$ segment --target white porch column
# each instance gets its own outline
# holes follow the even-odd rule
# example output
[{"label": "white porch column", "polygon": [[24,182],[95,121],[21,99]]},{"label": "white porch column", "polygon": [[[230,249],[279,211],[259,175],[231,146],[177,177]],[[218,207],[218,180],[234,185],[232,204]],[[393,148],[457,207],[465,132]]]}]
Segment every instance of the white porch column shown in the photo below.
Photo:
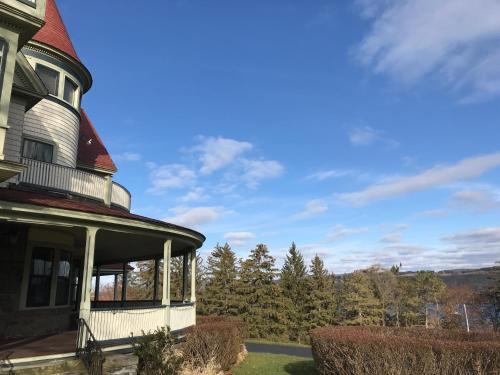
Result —
[{"label": "white porch column", "polygon": [[171,252],[172,240],[169,239],[164,241],[163,268],[163,277],[162,300],[162,305],[165,306],[165,322],[167,326],[170,326],[170,286]]},{"label": "white porch column", "polygon": [[191,253],[191,291],[190,302],[196,302],[196,249],[193,249]]},{"label": "white porch column", "polygon": [[94,260],[95,245],[98,228],[94,227],[87,227],[86,230],[86,240],[85,255],[83,269],[82,284],[82,288],[80,304],[80,318],[84,319],[88,322],[90,317],[91,301],[91,295],[92,279]]}]

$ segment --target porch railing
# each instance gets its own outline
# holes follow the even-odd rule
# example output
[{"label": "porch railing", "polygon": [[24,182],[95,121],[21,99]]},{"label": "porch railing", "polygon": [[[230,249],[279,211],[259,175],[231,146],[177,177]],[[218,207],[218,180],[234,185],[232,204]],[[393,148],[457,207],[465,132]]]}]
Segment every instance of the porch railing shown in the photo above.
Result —
[{"label": "porch railing", "polygon": [[96,310],[91,310],[89,322],[89,325],[97,340],[102,341],[129,338],[131,335],[136,336],[143,336],[143,330],[146,334],[166,325],[166,306],[159,306],[157,307],[124,309]]},{"label": "porch railing", "polygon": [[[105,199],[104,195],[106,191],[106,179],[99,175],[60,165],[23,158],[21,162],[28,167],[19,176],[18,182],[38,186],[56,191],[66,192],[103,202]],[[113,182],[112,188],[111,203],[120,207],[130,210],[131,202],[131,197],[129,192],[125,188],[118,184]]]},{"label": "porch railing", "polygon": [[187,304],[172,304],[170,307],[170,329],[173,331],[181,330],[192,326],[196,324],[196,307],[194,303]]},{"label": "porch railing", "polygon": [[104,354],[98,342],[84,319],[78,319],[77,349],[77,355],[84,363],[90,375],[103,375],[103,367],[105,359]]}]

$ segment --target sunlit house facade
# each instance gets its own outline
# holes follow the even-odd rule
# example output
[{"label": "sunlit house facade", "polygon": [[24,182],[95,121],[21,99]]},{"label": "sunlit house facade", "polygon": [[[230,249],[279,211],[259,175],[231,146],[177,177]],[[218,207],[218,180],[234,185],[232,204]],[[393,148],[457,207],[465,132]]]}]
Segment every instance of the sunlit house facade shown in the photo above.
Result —
[{"label": "sunlit house facade", "polygon": [[[0,341],[75,332],[83,323],[99,342],[111,342],[169,325],[173,331],[180,331],[195,324],[195,286],[196,252],[206,238],[196,231],[130,213],[131,196],[127,189],[113,180],[117,168],[87,114],[81,107],[81,99],[92,87],[92,75],[80,59],[70,39],[54,0],[0,0],[0,285]],[[141,260],[153,260],[155,265],[154,290],[151,300],[127,301],[127,276],[132,263]],[[182,301],[172,301],[170,297],[170,265],[172,257],[183,257],[183,272]],[[113,299],[105,301],[99,300],[99,283],[101,276],[115,276]],[[18,359],[14,357],[6,358],[13,363]],[[75,348],[67,347],[67,352],[75,352]]]}]

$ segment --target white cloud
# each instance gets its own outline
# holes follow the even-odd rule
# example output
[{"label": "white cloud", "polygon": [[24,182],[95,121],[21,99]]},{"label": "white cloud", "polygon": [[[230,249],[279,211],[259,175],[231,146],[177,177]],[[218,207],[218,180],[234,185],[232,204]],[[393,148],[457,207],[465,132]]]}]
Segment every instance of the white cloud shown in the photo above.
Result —
[{"label": "white cloud", "polygon": [[203,137],[200,144],[194,147],[192,150],[199,153],[199,159],[202,164],[200,171],[201,174],[207,175],[231,164],[240,156],[254,147],[251,143],[239,141],[232,139],[217,137]]},{"label": "white cloud", "polygon": [[305,180],[314,180],[320,182],[324,181],[328,179],[332,179],[348,177],[360,180],[369,180],[373,178],[371,175],[354,170],[330,169],[332,170],[325,170],[316,172],[305,177]]},{"label": "white cloud", "polygon": [[205,200],[209,198],[209,196],[205,193],[205,189],[201,187],[196,187],[180,198],[181,201],[186,203],[193,202],[197,202]]},{"label": "white cloud", "polygon": [[481,175],[489,170],[500,166],[500,153],[494,153],[481,156],[473,157],[465,159],[454,165],[448,166],[437,166],[424,171],[417,175],[399,178],[385,183],[376,184],[369,187],[362,191],[338,194],[337,198],[350,203],[358,205],[366,204],[375,201],[388,198],[446,185],[452,183],[470,179]]},{"label": "white cloud", "polygon": [[485,211],[493,209],[500,208],[500,193],[491,189],[469,189],[459,191],[453,194],[452,199],[452,204],[456,206],[463,207],[470,209],[474,211]]},{"label": "white cloud", "polygon": [[165,221],[182,226],[189,227],[194,227],[212,222],[218,219],[224,215],[229,213],[221,207],[197,207],[191,208],[180,206],[169,210],[175,215],[165,219]]},{"label": "white cloud", "polygon": [[255,239],[255,234],[251,232],[247,232],[244,231],[240,232],[228,232],[224,234],[224,238],[233,246],[240,246],[244,245],[247,241]]},{"label": "white cloud", "polygon": [[150,165],[151,170],[150,171],[151,188],[147,189],[149,193],[159,193],[170,189],[183,188],[192,184],[196,179],[196,173],[192,170],[185,166],[180,164],[171,164],[159,166],[152,163]]},{"label": "white cloud", "polygon": [[448,215],[448,211],[443,209],[434,209],[432,210],[428,210],[419,212],[417,215],[418,216],[427,218],[438,217],[443,217]]},{"label": "white cloud", "polygon": [[[499,249],[500,245],[500,227],[485,227],[487,228],[482,228],[465,232],[458,233],[447,237],[444,237],[443,240],[453,243],[461,247],[469,248],[469,252],[471,249],[480,250],[492,246]],[[498,254],[500,258],[500,251]]]},{"label": "white cloud", "polygon": [[123,152],[125,153],[114,155],[113,154],[113,159],[115,159],[117,161],[129,161],[127,162],[139,161],[142,159],[142,155],[138,153],[127,152]]},{"label": "white cloud", "polygon": [[384,235],[380,240],[380,242],[389,243],[400,243],[402,240],[402,234],[400,233],[389,233],[391,234]]},{"label": "white cloud", "polygon": [[366,232],[369,230],[366,228],[349,228],[343,225],[336,225],[333,229],[327,236],[326,242],[336,242],[345,238],[346,237]]},{"label": "white cloud", "polygon": [[352,129],[349,133],[349,139],[352,145],[357,146],[366,146],[371,145],[375,143],[382,143],[390,147],[396,147],[400,145],[396,140],[386,137],[379,131],[367,126],[364,127],[356,128]]},{"label": "white cloud", "polygon": [[328,211],[328,205],[325,201],[321,200],[310,200],[306,205],[305,209],[301,212],[295,215],[294,214],[294,219],[299,220],[303,220],[311,218],[322,214]]},{"label": "white cloud", "polygon": [[372,67],[376,73],[386,74],[401,82],[411,84],[428,75],[436,75],[445,84],[454,89],[467,89],[469,100],[483,99],[500,93],[500,66],[498,62],[500,58],[500,3],[496,0],[375,0],[356,0],[361,12],[371,23],[371,28],[356,50],[356,54],[362,63]]},{"label": "white cloud", "polygon": [[242,179],[248,187],[253,188],[257,188],[262,180],[276,178],[281,176],[284,172],[284,168],[278,161],[270,160],[242,160],[244,171],[242,177]]}]

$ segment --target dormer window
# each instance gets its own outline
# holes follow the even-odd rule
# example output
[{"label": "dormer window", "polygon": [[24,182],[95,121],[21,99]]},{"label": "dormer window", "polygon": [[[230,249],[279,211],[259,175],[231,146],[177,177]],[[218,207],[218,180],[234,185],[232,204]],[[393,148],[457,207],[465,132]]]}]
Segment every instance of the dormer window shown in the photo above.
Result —
[{"label": "dormer window", "polygon": [[53,161],[54,147],[53,145],[35,140],[29,139],[24,139],[23,144],[22,157],[25,158],[50,163]]},{"label": "dormer window", "polygon": [[59,72],[38,63],[35,70],[38,75],[45,85],[48,90],[49,94],[56,96],[58,95],[59,77]]},{"label": "dormer window", "polygon": [[63,98],[64,100],[72,105],[74,105],[75,100],[75,96],[77,89],[77,85],[72,81],[68,78],[65,78],[64,92],[64,96]]}]

